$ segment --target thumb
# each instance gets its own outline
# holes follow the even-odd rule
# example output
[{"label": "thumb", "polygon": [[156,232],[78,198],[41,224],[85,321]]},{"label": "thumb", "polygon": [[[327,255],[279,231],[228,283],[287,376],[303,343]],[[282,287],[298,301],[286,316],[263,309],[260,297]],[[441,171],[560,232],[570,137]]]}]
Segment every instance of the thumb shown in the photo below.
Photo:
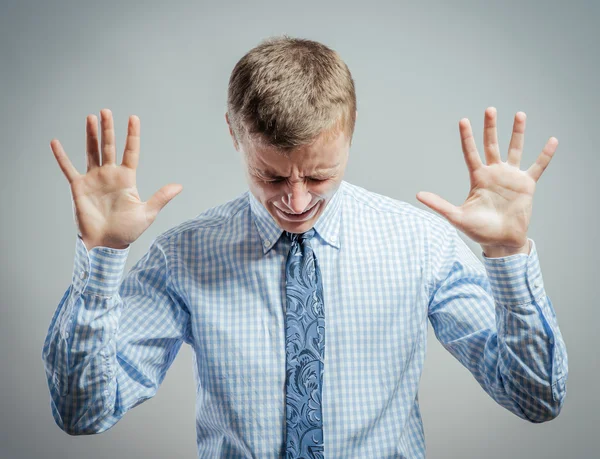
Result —
[{"label": "thumb", "polygon": [[182,191],[183,187],[179,184],[170,184],[162,187],[148,200],[146,204],[149,211],[154,217],[161,211],[164,206],[178,194]]},{"label": "thumb", "polygon": [[429,192],[420,191],[416,196],[419,201],[435,211],[441,216],[447,219],[452,224],[456,226],[460,225],[460,217],[461,213],[459,208],[450,203],[436,194]]}]

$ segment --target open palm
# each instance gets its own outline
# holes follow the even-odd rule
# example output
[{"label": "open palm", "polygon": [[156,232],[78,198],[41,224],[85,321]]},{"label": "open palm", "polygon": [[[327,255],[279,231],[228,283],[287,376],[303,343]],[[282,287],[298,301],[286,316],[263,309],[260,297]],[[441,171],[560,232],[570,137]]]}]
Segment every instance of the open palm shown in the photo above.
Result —
[{"label": "open palm", "polygon": [[116,155],[114,125],[111,110],[104,109],[100,111],[102,132],[100,148],[96,116],[89,115],[86,120],[87,172],[81,175],[73,165],[57,139],[51,141],[52,151],[71,188],[74,216],[81,238],[88,249],[98,246],[125,249],[151,225],[162,208],[183,189],[180,184],[171,184],[163,186],[146,202],[141,201],[136,185],[136,173],[140,152],[140,119],[136,116],[130,116],[125,148],[121,164],[116,164]]},{"label": "open palm", "polygon": [[520,169],[523,148],[526,117],[525,113],[519,112],[515,115],[512,134],[506,163],[501,160],[497,137],[496,118],[496,108],[490,107],[485,111],[484,130],[484,147],[487,164],[483,164],[475,144],[469,119],[462,119],[459,123],[463,153],[470,177],[470,189],[469,194],[462,206],[455,206],[432,192],[419,192],[416,196],[418,200],[446,218],[449,222],[483,247],[493,247],[518,249],[527,245],[527,232],[532,211],[533,196],[537,182],[550,161],[558,144],[557,138],[551,137],[534,163],[525,172]]}]

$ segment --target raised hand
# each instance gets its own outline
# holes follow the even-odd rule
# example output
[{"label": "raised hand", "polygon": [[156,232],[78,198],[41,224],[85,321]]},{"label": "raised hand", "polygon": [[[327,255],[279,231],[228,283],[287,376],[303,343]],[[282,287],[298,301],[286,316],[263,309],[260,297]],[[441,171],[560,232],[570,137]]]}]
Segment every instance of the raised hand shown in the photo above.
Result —
[{"label": "raised hand", "polygon": [[488,107],[485,112],[484,127],[484,147],[487,164],[483,164],[475,144],[469,120],[465,118],[459,122],[459,126],[465,162],[469,171],[471,185],[469,194],[462,206],[455,206],[434,193],[428,192],[419,192],[416,196],[418,200],[444,217],[457,228],[481,245],[485,255],[489,257],[498,257],[511,255],[517,253],[530,253],[527,232],[532,211],[533,196],[537,182],[549,163],[558,145],[558,139],[551,137],[534,163],[525,172],[519,168],[523,149],[526,115],[522,112],[516,113],[506,163],[501,160],[497,137],[496,120],[496,108]]},{"label": "raised hand", "polygon": [[123,158],[121,165],[115,165],[115,139],[112,115],[110,110],[103,108],[100,112],[102,133],[101,140],[101,156],[98,147],[98,129],[96,116],[90,114],[86,120],[87,154],[87,173],[82,175],[74,167],[57,139],[52,139],[50,146],[62,171],[70,184],[73,204],[75,222],[88,251],[97,246],[125,249],[133,242],[151,225],[162,208],[184,188],[178,184],[163,185],[147,202],[141,202],[136,186],[136,170],[139,158],[140,142],[140,120],[136,115],[129,116],[128,131]]}]

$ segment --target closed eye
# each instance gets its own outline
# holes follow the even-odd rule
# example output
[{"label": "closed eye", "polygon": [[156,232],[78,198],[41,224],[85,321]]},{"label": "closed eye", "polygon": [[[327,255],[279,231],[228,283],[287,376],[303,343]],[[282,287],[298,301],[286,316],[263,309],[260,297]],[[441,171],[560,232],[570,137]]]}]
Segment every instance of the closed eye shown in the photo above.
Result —
[{"label": "closed eye", "polygon": [[[275,177],[277,178],[266,179],[262,179],[263,182],[270,183],[279,183],[285,181],[286,179],[282,177]],[[323,182],[329,179],[319,178],[307,177],[307,181],[308,180],[312,182]]]}]

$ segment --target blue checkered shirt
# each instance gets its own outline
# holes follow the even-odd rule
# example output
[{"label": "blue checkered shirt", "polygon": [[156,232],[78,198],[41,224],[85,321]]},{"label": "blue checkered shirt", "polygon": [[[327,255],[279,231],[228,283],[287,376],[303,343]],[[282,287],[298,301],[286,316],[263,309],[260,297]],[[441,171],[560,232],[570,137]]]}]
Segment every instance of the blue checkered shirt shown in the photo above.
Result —
[{"label": "blue checkered shirt", "polygon": [[[324,449],[326,458],[424,458],[425,452],[424,433],[418,399],[418,385],[425,357],[428,320],[441,344],[470,371],[482,388],[500,405],[529,422],[546,422],[559,414],[566,394],[567,355],[552,303],[546,294],[534,241],[529,254],[479,260],[447,221],[435,214],[343,181],[314,226],[317,233],[311,243],[321,267],[326,313],[326,341],[323,389]],[[72,280],[54,314],[43,346],[42,357],[50,390],[52,414],[59,428],[72,435],[100,433],[112,427],[131,409],[155,395],[183,342],[193,347],[194,361],[198,458],[277,458],[284,454],[285,412],[285,263],[290,244],[270,215],[248,190],[235,199],[208,210],[156,237],[144,255],[122,279],[129,249],[96,247],[88,252],[78,236]]]}]

